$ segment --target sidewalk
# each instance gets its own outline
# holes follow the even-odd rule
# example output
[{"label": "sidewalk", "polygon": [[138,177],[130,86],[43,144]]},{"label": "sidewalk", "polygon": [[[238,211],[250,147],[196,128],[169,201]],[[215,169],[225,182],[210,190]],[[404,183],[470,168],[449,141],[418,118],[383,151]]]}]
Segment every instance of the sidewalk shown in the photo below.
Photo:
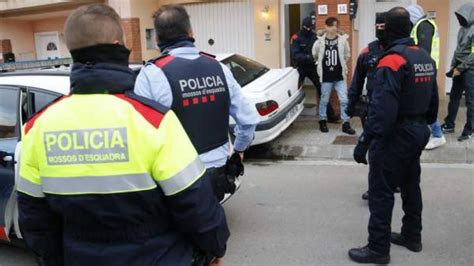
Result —
[{"label": "sidewalk", "polygon": [[[354,146],[357,142],[358,136],[354,136],[350,136],[341,132],[342,124],[328,124],[330,131],[329,133],[321,133],[316,115],[315,98],[315,92],[312,86],[305,87],[306,95],[306,108],[300,116],[280,137],[269,143],[253,147],[248,153],[247,158],[258,159],[312,160],[352,160],[352,154]],[[470,164],[474,163],[474,139],[458,143],[457,138],[461,133],[465,120],[466,109],[463,102],[458,114],[455,134],[445,135],[447,143],[443,146],[434,150],[423,152],[422,159],[422,163],[466,163]],[[447,109],[448,100],[446,97],[440,104],[440,113],[438,118],[441,122],[444,117]],[[358,135],[362,132],[362,127],[359,118],[352,118],[351,123]]]}]

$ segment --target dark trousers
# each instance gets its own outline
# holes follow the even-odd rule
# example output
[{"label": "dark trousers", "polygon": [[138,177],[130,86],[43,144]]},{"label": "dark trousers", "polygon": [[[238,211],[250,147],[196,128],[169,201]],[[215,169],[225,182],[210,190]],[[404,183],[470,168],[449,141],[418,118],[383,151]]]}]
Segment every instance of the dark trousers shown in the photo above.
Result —
[{"label": "dark trousers", "polygon": [[453,78],[453,81],[448,108],[448,114],[445,119],[445,123],[449,126],[454,127],[459,107],[463,92],[465,92],[467,111],[466,123],[463,130],[463,134],[470,134],[473,132],[474,118],[474,70],[468,70],[463,72],[460,76]]},{"label": "dark trousers", "polygon": [[369,234],[369,248],[377,252],[388,254],[390,251],[390,241],[392,213],[394,204],[394,190],[399,186],[401,190],[401,195],[403,203],[402,207],[404,212],[403,223],[401,233],[409,239],[416,241],[421,241],[421,237],[422,223],[421,219],[422,207],[422,197],[420,187],[420,177],[421,173],[420,162],[420,156],[430,137],[430,131],[426,124],[415,122],[405,122],[397,125],[392,136],[385,140],[375,139],[371,144],[369,151],[369,161],[370,165],[369,176],[369,204],[370,216],[368,228]]},{"label": "dark trousers", "polygon": [[[316,67],[314,66],[310,66],[312,67],[298,67],[299,79],[299,84],[303,84],[305,78],[309,78],[315,87],[316,88],[317,96],[320,100],[321,96],[321,86],[320,79],[317,73]],[[327,107],[327,112],[328,118],[335,119],[337,120],[338,118],[335,114],[334,110],[330,102]],[[318,99],[316,99],[316,102],[318,102]]]}]

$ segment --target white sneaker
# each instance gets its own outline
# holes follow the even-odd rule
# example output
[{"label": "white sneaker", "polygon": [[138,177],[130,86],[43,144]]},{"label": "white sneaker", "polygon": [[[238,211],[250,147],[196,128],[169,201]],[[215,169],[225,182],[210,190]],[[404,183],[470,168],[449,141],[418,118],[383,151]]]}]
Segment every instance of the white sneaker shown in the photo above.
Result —
[{"label": "white sneaker", "polygon": [[427,145],[426,144],[425,150],[431,150],[439,147],[445,144],[446,142],[446,140],[444,136],[443,136],[439,138],[431,137]]}]

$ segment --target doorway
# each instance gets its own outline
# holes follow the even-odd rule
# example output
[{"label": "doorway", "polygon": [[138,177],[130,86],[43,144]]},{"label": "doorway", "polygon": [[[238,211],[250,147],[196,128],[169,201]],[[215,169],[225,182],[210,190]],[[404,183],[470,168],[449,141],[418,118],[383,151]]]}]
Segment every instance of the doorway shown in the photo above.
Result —
[{"label": "doorway", "polygon": [[59,36],[58,32],[41,32],[39,33],[35,33],[35,41],[37,60],[47,60],[60,58],[60,49],[59,44],[60,46]]},{"label": "doorway", "polygon": [[283,30],[282,38],[283,50],[282,48],[281,65],[283,67],[287,67],[292,66],[291,54],[290,47],[290,40],[292,36],[300,31],[302,22],[304,18],[311,15],[315,13],[316,5],[314,0],[286,0],[282,2],[281,14],[281,27]]}]

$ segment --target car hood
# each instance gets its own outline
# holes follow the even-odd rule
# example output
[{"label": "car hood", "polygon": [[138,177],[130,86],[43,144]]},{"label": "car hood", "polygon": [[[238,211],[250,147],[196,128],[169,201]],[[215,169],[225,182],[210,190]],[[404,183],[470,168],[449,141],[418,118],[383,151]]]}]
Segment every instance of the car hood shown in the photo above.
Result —
[{"label": "car hood", "polygon": [[244,92],[263,92],[289,75],[294,71],[297,71],[293,68],[289,67],[288,68],[278,69],[271,69],[263,75],[258,78],[244,87]]}]

